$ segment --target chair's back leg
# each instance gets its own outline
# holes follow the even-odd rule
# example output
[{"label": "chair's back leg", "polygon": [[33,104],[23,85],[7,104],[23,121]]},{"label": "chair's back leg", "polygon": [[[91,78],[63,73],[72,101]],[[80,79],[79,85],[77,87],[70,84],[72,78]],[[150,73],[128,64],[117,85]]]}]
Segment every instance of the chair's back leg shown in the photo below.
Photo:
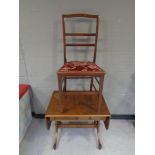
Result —
[{"label": "chair's back leg", "polygon": [[67,87],[67,79],[68,78],[64,77],[64,84],[63,91],[65,91],[66,93]]},{"label": "chair's back leg", "polygon": [[90,87],[90,91],[92,91],[93,81],[93,77],[91,77]]}]

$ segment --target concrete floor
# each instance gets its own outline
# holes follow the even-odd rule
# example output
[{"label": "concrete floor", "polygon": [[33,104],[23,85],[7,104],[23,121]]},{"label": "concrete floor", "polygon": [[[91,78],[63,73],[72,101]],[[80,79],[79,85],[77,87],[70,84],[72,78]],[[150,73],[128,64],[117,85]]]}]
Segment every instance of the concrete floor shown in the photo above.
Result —
[{"label": "concrete floor", "polygon": [[20,155],[134,155],[135,149],[135,132],[134,128],[133,121],[123,120],[111,120],[110,126],[109,130],[106,130],[103,125],[103,123],[101,123],[100,130],[100,137],[102,145],[102,149],[100,150],[97,149],[96,137],[95,134],[96,134],[95,129],[60,129],[59,131],[59,135],[58,146],[56,150],[52,150],[53,138],[53,123],[52,125],[50,129],[51,130],[47,130],[45,124],[45,120],[43,119],[33,119],[31,124],[27,131],[27,132],[24,138],[19,147]]}]

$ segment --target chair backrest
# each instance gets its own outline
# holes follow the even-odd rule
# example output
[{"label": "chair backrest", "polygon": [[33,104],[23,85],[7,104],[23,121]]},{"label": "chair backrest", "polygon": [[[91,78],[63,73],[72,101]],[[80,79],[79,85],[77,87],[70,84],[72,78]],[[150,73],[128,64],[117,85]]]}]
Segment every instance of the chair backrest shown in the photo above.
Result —
[{"label": "chair backrest", "polygon": [[[82,47],[80,46],[90,47],[88,46],[94,47],[93,52],[94,52],[93,55],[93,60],[94,64],[96,60],[97,44],[98,37],[99,21],[99,17],[100,16],[96,15],[81,13],[77,13],[75,14],[63,14],[62,16],[62,20],[63,36],[64,52],[64,63],[68,62],[67,61],[66,54],[67,47],[71,46],[75,46],[78,47],[76,46]],[[68,19],[72,19],[74,18],[79,18],[91,20],[95,20],[95,32],[93,33],[79,33],[81,32],[75,33],[67,33],[66,30],[66,20]],[[69,37],[70,36],[74,37],[78,36],[81,37],[85,36],[90,37],[95,37],[94,42],[95,43],[67,43],[67,37]],[[84,19],[83,22],[85,21]]]}]

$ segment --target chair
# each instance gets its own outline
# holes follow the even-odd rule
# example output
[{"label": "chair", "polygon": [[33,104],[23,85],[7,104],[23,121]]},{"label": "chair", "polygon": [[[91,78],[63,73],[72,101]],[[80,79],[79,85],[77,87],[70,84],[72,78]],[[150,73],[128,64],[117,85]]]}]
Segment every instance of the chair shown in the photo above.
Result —
[{"label": "chair", "polygon": [[[97,15],[87,14],[80,13],[76,14],[66,14],[62,15],[62,21],[63,35],[64,55],[64,65],[59,69],[57,73],[58,79],[58,83],[60,98],[61,99],[63,98],[63,92],[67,91],[67,79],[83,78],[87,78],[91,79],[90,82],[90,92],[94,88],[95,91],[98,91],[99,100],[99,104],[102,96],[103,83],[105,72],[105,71],[98,66],[95,62],[96,62],[97,42],[98,38],[99,22],[99,16]],[[67,61],[67,48],[69,47],[92,47],[94,48],[93,55],[93,60],[91,61]],[[74,19],[79,19],[80,22],[86,22],[89,20],[95,21],[95,32],[91,33],[92,32],[86,33],[74,32],[70,32],[68,33],[66,29],[67,29],[66,22],[69,20],[74,20],[72,21],[76,23],[78,22]],[[67,38],[70,37],[94,37],[94,42],[92,43],[71,43],[67,42]],[[99,90],[97,90],[93,82],[93,79],[95,79],[99,85]],[[64,81],[64,87],[62,87],[63,83]],[[98,111],[100,108],[100,106],[98,106]],[[62,100],[60,100],[60,105],[62,101]],[[61,109],[63,112],[63,107]]]}]

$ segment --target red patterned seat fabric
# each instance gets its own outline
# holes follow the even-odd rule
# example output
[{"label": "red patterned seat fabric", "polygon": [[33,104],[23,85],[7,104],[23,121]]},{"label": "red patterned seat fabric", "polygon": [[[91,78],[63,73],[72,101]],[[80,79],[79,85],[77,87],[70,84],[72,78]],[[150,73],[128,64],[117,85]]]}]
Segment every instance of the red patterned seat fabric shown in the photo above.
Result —
[{"label": "red patterned seat fabric", "polygon": [[83,71],[81,72],[93,71],[97,72],[99,71],[103,71],[100,67],[95,64],[95,63],[87,61],[72,61],[65,63],[60,69],[59,71],[61,72],[62,70],[62,72],[75,71]]}]

